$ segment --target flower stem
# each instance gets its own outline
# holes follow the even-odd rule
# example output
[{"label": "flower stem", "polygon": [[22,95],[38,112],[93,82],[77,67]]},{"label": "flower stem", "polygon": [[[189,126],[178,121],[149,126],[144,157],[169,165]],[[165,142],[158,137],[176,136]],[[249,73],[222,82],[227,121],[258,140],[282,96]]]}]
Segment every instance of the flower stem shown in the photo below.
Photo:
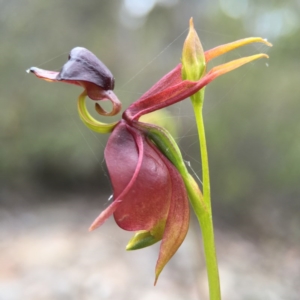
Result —
[{"label": "flower stem", "polygon": [[203,117],[202,110],[203,112],[204,88],[191,97],[194,112],[196,120],[199,139],[200,145],[200,150],[202,166],[203,195],[203,200],[207,208],[207,210],[203,213],[199,214],[196,212],[197,217],[201,228],[204,246],[204,250],[207,269],[209,288],[210,300],[221,300],[221,296],[220,287],[218,265],[215,247],[211,203],[210,186],[209,167],[207,149]]}]

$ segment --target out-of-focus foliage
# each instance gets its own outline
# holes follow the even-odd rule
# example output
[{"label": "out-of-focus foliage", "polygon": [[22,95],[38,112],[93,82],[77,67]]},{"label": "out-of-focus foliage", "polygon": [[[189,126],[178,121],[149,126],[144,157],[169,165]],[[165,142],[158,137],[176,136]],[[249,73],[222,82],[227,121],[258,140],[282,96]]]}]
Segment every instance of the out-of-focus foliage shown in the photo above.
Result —
[{"label": "out-of-focus foliage", "polygon": [[[76,46],[84,46],[93,52],[110,68],[116,79],[116,93],[125,107],[180,61],[182,45],[187,32],[189,18],[193,15],[195,26],[205,49],[248,36],[262,36],[269,39],[275,46],[271,49],[255,45],[224,56],[219,61],[231,60],[241,55],[267,51],[271,58],[267,62],[261,60],[218,79],[206,89],[205,118],[212,180],[213,202],[220,217],[242,219],[249,215],[249,209],[253,208],[256,224],[263,225],[264,219],[259,217],[269,212],[275,222],[289,210],[299,209],[300,149],[299,93],[300,1],[221,0],[217,1],[152,0],[78,1],[1,0],[0,5],[0,33],[1,39],[0,80],[0,184],[6,189],[21,188],[27,185],[42,184],[51,188],[70,188],[87,183],[97,184],[100,189],[109,185],[103,161],[103,151],[107,137],[93,134],[81,124],[76,112],[76,99],[80,92],[79,88],[40,81],[24,72],[31,66],[54,70],[59,69],[66,60],[69,50]],[[185,158],[199,175],[200,168],[196,128],[188,99],[170,109],[181,124],[178,136]],[[294,219],[286,223],[297,235]],[[209,68],[216,63],[211,62]]]}]

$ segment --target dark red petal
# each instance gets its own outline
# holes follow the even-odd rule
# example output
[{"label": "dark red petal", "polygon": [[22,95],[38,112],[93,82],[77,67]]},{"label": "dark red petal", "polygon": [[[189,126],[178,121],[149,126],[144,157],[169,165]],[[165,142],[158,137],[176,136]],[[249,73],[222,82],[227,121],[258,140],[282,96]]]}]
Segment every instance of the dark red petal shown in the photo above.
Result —
[{"label": "dark red petal", "polygon": [[181,69],[182,65],[180,64],[179,63],[176,67],[164,76],[156,83],[145,93],[139,98],[139,102],[140,101],[165,89],[170,86],[175,85],[181,82],[182,80]]},{"label": "dark red petal", "polygon": [[[105,157],[113,187],[114,193],[114,198],[120,200],[121,202],[114,214],[115,219],[118,225],[123,229],[132,231],[141,230],[151,230],[159,221],[166,220],[170,204],[171,188],[171,181],[168,169],[159,156],[146,141],[142,133],[128,126],[122,121],[114,130],[108,142],[105,152]],[[140,169],[135,181],[130,180],[138,167]],[[142,158],[140,167],[138,165],[139,158]],[[121,195],[125,189],[129,191],[125,194]]]},{"label": "dark red petal", "polygon": [[[138,159],[136,164],[135,169],[128,183],[118,196],[119,197],[115,197],[115,191],[114,194],[114,200],[112,204],[102,212],[100,214],[94,221],[90,227],[90,231],[95,229],[103,224],[115,211],[118,207],[122,201],[121,199],[123,199],[130,190],[133,184],[136,180],[140,170],[142,162],[143,156],[143,147],[141,137],[137,137],[137,147],[141,149],[139,153]],[[122,130],[126,129],[126,125],[121,121],[115,128],[116,132],[121,135],[122,134]],[[120,129],[118,128],[119,124],[120,125]]]},{"label": "dark red petal", "polygon": [[197,82],[188,81],[186,80],[175,84],[155,94],[149,95],[148,97],[139,99],[128,107],[123,114],[123,118],[130,122],[134,120],[137,120],[140,116],[162,108],[166,107],[182,100],[188,97],[196,92],[204,86],[207,83],[201,80]]},{"label": "dark red petal", "polygon": [[189,215],[190,217],[189,204],[186,189],[182,178],[177,170],[171,162],[162,154],[155,148],[158,154],[164,162],[168,169],[170,176],[172,189],[171,200],[169,212],[162,241],[161,243],[159,257],[156,265],[155,274],[156,272],[155,284],[159,275],[164,267],[167,263],[172,257],[178,249],[182,243],[186,236],[188,230],[189,224]]}]

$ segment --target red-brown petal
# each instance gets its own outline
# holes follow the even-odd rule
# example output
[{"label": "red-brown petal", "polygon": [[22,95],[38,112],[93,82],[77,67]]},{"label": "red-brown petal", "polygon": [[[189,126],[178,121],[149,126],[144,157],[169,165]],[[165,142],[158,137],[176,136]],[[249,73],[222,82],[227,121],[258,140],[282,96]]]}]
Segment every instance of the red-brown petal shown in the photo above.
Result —
[{"label": "red-brown petal", "polygon": [[155,274],[155,285],[159,275],[164,267],[172,257],[178,249],[182,243],[186,236],[188,230],[189,224],[189,215],[190,215],[188,198],[184,183],[180,175],[177,170],[163,154],[161,154],[157,149],[156,151],[167,166],[171,179],[172,191],[170,207],[167,220],[163,237],[160,248],[159,257],[156,265]]},{"label": "red-brown petal", "polygon": [[181,70],[182,64],[178,64],[176,67],[164,76],[156,83],[146,92],[139,98],[139,102],[140,101],[144,99],[165,89],[170,86],[175,85],[181,82],[182,80]]},{"label": "red-brown petal", "polygon": [[[199,82],[186,81],[182,81],[174,85],[170,86],[159,92],[139,99],[128,107],[123,114],[123,118],[130,122],[134,120],[137,120],[140,116],[154,111],[168,106],[180,101],[188,97],[196,92],[204,86],[204,83],[202,86],[198,84]],[[200,82],[202,83],[202,79]]]},{"label": "red-brown petal", "polygon": [[[170,175],[167,167],[160,157],[148,143],[142,133],[128,126],[122,121],[114,130],[108,142],[105,152],[105,157],[113,187],[114,193],[114,198],[122,201],[114,213],[115,219],[118,225],[122,228],[129,231],[146,230],[150,230],[159,222],[166,220],[170,204],[171,188],[172,190]],[[131,180],[133,175],[137,168],[139,169],[138,175],[134,181]],[[124,190],[128,188],[128,192],[124,195],[120,196]],[[142,156],[142,161],[139,168],[138,161]]]},{"label": "red-brown petal", "polygon": [[[118,207],[122,201],[121,199],[123,199],[130,190],[133,184],[136,180],[140,170],[142,162],[143,156],[143,146],[142,142],[141,137],[138,137],[136,143],[137,143],[137,147],[140,149],[135,168],[133,172],[131,177],[128,182],[124,187],[122,191],[121,191],[116,198],[115,193],[114,191],[114,200],[112,204],[106,209],[102,212],[100,214],[94,221],[90,227],[90,231],[95,229],[103,224],[115,211]],[[124,122],[121,121],[115,128],[115,131],[112,133],[115,133],[121,137],[123,132],[121,131],[126,130],[126,126]],[[112,134],[111,137],[114,137],[114,134]],[[122,178],[121,174],[120,173],[120,178]],[[112,147],[114,148],[114,144]],[[118,145],[115,146],[118,147]]]}]

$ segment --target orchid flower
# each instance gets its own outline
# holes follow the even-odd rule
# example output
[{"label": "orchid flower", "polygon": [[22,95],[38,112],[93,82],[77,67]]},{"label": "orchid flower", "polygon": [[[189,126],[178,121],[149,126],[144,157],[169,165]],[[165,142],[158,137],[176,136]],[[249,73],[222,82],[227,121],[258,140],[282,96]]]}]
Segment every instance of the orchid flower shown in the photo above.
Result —
[{"label": "orchid flower", "polygon": [[[163,128],[156,125],[140,122],[139,118],[143,115],[171,105],[193,95],[217,77],[259,58],[268,57],[264,53],[238,59],[216,67],[206,73],[206,65],[211,59],[236,48],[250,43],[259,42],[271,46],[268,42],[260,38],[249,38],[214,48],[203,53],[199,66],[193,60],[189,67],[190,56],[193,51],[189,50],[183,56],[184,67],[180,64],[162,78],[149,90],[125,110],[120,121],[112,123],[102,123],[93,118],[89,113],[85,105],[86,96],[95,101],[102,101],[109,100],[112,104],[112,109],[109,113],[103,109],[100,104],[96,102],[96,110],[100,115],[109,116],[116,115],[121,109],[121,103],[113,92],[114,84],[113,76],[106,66],[90,51],[81,47],[77,47],[70,51],[69,59],[59,72],[48,71],[33,67],[29,70],[38,77],[51,82],[63,82],[81,86],[85,89],[78,99],[78,109],[81,120],[91,129],[100,133],[111,133],[105,149],[104,155],[113,189],[113,202],[95,219],[89,230],[93,230],[102,225],[112,214],[118,226],[125,230],[137,232],[127,245],[127,250],[139,249],[153,244],[161,240],[159,255],[155,271],[155,284],[163,268],[175,253],[183,241],[187,233],[189,225],[189,199],[196,214],[203,214],[209,209],[204,203],[201,191],[193,178],[188,172],[176,143],[170,134]],[[189,68],[199,73],[195,80],[182,79],[189,73]],[[193,45],[193,37],[188,38]]]}]

